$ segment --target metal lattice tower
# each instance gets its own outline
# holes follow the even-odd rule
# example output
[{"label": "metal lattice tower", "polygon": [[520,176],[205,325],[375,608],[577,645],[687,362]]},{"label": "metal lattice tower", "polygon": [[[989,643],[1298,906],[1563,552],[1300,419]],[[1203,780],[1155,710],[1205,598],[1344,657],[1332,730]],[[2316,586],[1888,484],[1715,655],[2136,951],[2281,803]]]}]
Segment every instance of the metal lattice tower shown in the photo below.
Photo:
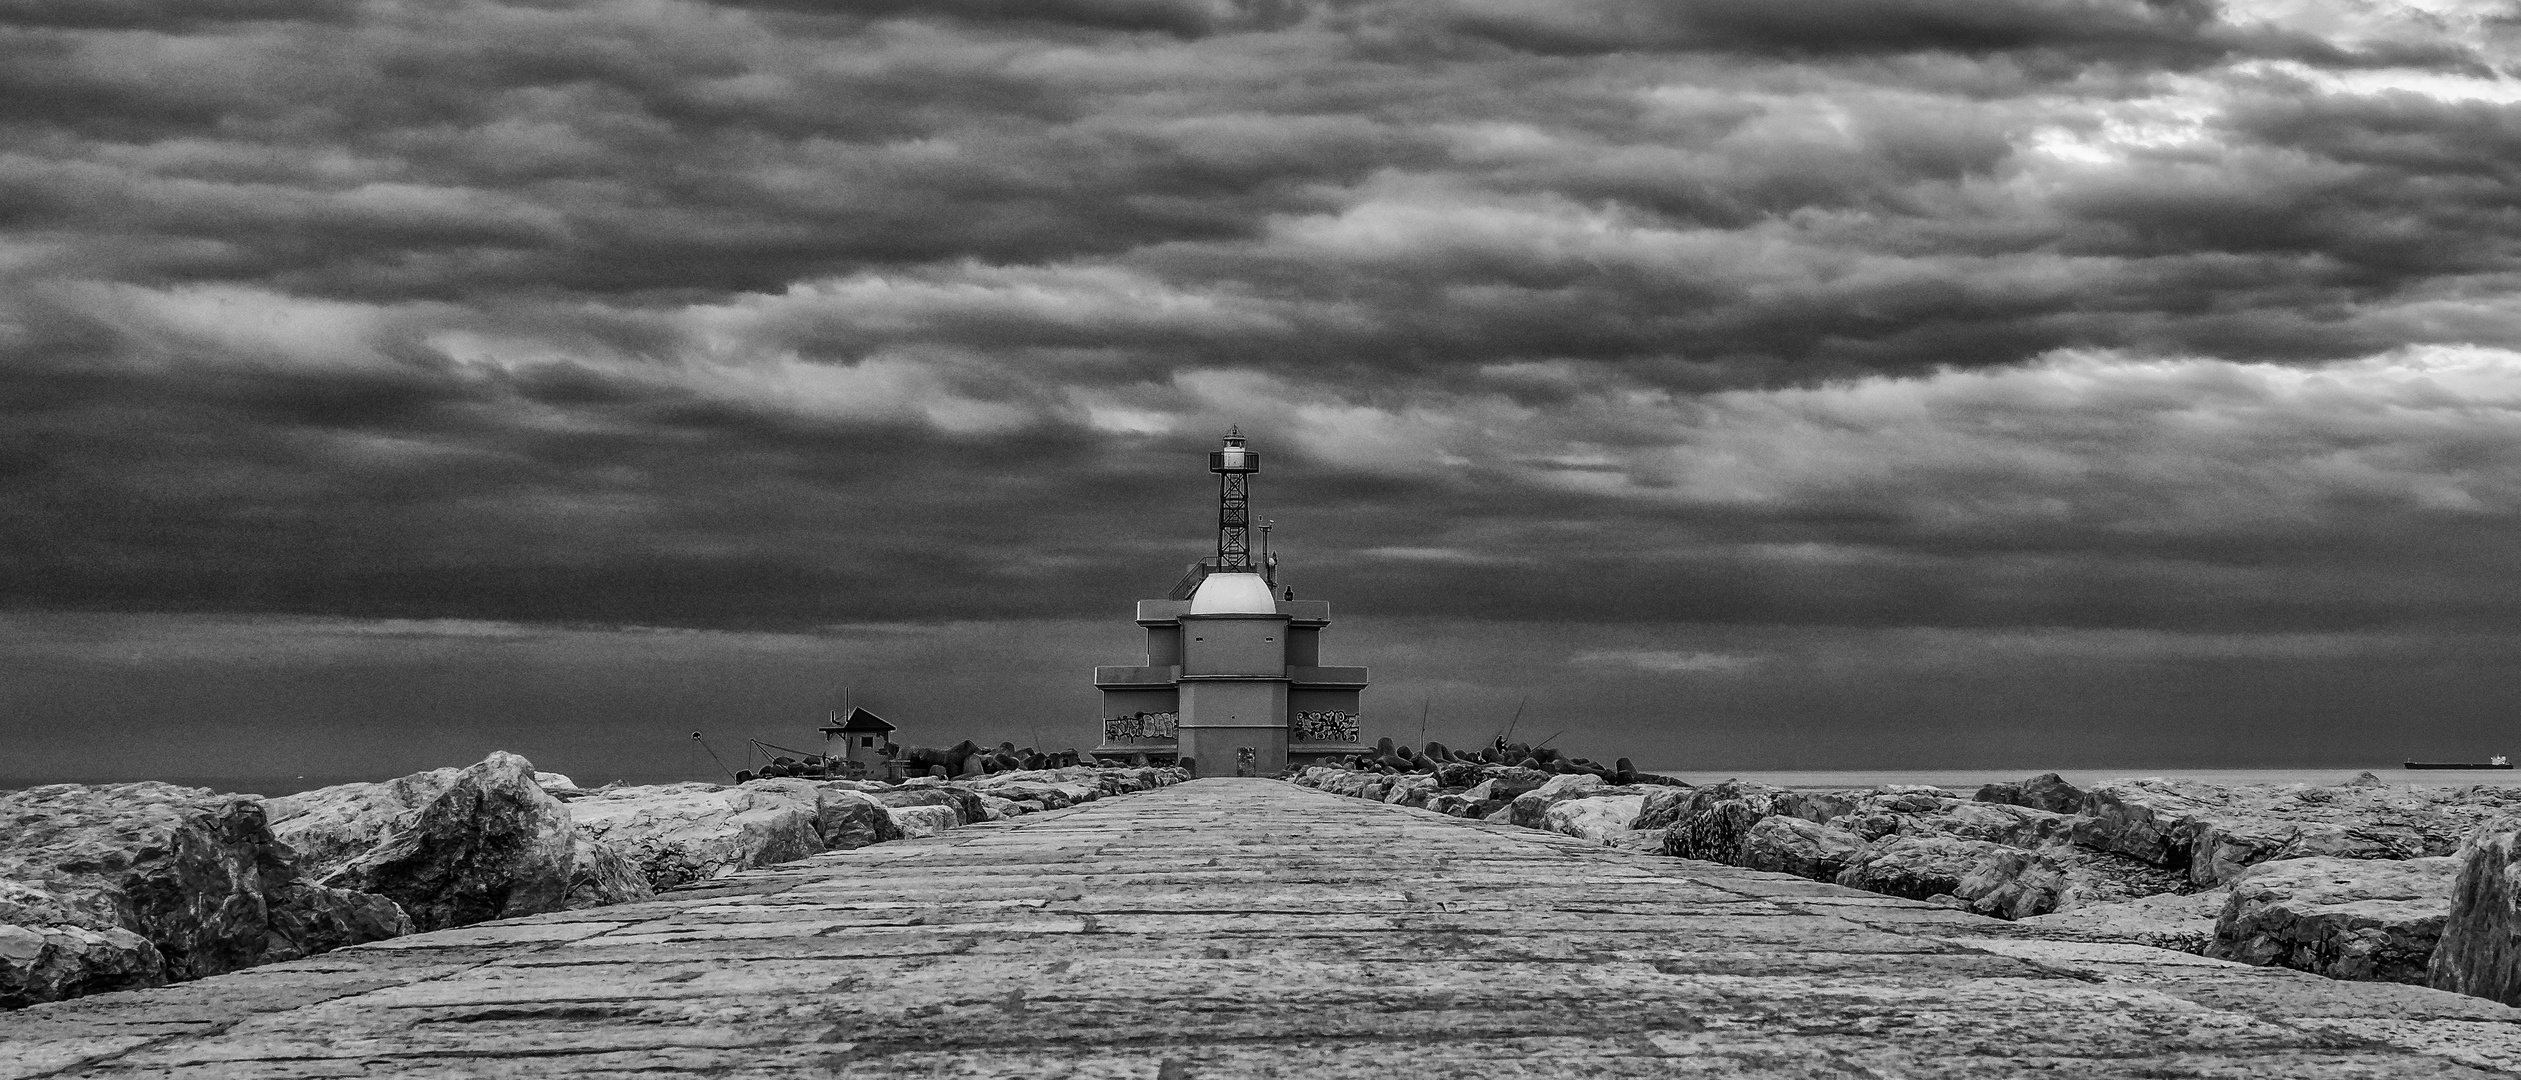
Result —
[{"label": "metal lattice tower", "polygon": [[1210,470],[1220,475],[1220,504],[1216,570],[1222,572],[1254,572],[1256,568],[1249,540],[1248,477],[1259,470],[1258,453],[1245,447],[1237,426],[1224,438],[1222,449],[1210,452]]}]

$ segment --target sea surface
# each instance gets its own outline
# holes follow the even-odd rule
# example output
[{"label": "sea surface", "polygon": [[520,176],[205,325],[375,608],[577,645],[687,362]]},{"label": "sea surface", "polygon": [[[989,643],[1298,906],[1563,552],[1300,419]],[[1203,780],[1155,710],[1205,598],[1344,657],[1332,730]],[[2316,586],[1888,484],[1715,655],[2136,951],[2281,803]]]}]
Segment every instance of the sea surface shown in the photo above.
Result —
[{"label": "sea surface", "polygon": [[[379,775],[336,775],[314,774],[279,776],[130,776],[101,778],[91,777],[0,777],[0,791],[57,783],[104,784],[153,779],[180,786],[207,788],[217,792],[277,796],[347,783],[386,781],[407,774],[396,773]],[[590,789],[615,780],[635,786],[691,781],[732,782],[724,773],[715,776],[674,773],[617,776],[571,775],[571,779]]]},{"label": "sea surface", "polygon": [[2463,786],[2479,784],[2521,786],[2521,770],[2408,770],[2396,767],[2355,768],[2219,769],[2129,767],[2049,769],[2034,767],[1949,770],[1736,771],[1689,769],[1647,769],[1701,786],[1734,777],[1794,789],[1854,789],[1886,784],[1923,784],[1942,787],[1967,796],[1988,783],[2020,780],[2052,770],[2079,787],[2110,779],[2149,777],[2184,779],[2226,786],[2261,784],[2340,785],[2367,771],[2394,786]]}]

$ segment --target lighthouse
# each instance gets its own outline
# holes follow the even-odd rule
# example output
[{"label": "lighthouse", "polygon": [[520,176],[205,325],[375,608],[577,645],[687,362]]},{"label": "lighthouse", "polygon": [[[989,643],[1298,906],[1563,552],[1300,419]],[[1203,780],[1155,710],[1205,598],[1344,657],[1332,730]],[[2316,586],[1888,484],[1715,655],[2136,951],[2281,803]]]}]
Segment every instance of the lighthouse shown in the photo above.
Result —
[{"label": "lighthouse", "polygon": [[1136,621],[1147,634],[1147,658],[1143,665],[1097,667],[1094,681],[1101,692],[1104,735],[1097,756],[1191,761],[1199,776],[1269,775],[1325,757],[1359,753],[1358,702],[1367,682],[1366,668],[1321,666],[1320,639],[1331,618],[1327,601],[1297,601],[1279,578],[1275,553],[1251,550],[1250,480],[1260,469],[1260,456],[1235,429],[1209,457],[1209,470],[1219,478],[1216,553],[1192,565],[1167,599],[1138,601]]}]

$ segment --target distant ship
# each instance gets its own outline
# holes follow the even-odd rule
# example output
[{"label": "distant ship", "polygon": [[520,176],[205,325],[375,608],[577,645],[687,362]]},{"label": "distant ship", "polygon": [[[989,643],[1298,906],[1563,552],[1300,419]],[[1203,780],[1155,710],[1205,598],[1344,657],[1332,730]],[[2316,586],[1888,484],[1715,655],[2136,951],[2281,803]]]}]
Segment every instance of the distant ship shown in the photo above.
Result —
[{"label": "distant ship", "polygon": [[2486,763],[2457,763],[2408,761],[2404,763],[2404,768],[2412,770],[2509,770],[2515,768],[2506,755],[2491,756]]}]

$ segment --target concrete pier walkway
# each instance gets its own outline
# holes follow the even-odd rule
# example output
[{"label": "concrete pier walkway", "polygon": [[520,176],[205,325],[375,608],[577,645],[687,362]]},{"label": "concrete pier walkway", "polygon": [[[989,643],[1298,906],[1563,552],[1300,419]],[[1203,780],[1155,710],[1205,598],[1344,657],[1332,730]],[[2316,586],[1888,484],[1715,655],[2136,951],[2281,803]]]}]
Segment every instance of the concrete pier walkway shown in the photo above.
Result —
[{"label": "concrete pier walkway", "polygon": [[0,1077],[649,1076],[1310,1077],[2461,1077],[2521,1072],[2521,1011],[2414,987],[2343,983],[2135,947],[2028,940],[2011,924],[1775,875],[1601,849],[1576,840],[1326,795],[1272,780],[1206,780],[1126,798],[803,861],[634,904],[416,936],[168,988],[0,1013]]}]

